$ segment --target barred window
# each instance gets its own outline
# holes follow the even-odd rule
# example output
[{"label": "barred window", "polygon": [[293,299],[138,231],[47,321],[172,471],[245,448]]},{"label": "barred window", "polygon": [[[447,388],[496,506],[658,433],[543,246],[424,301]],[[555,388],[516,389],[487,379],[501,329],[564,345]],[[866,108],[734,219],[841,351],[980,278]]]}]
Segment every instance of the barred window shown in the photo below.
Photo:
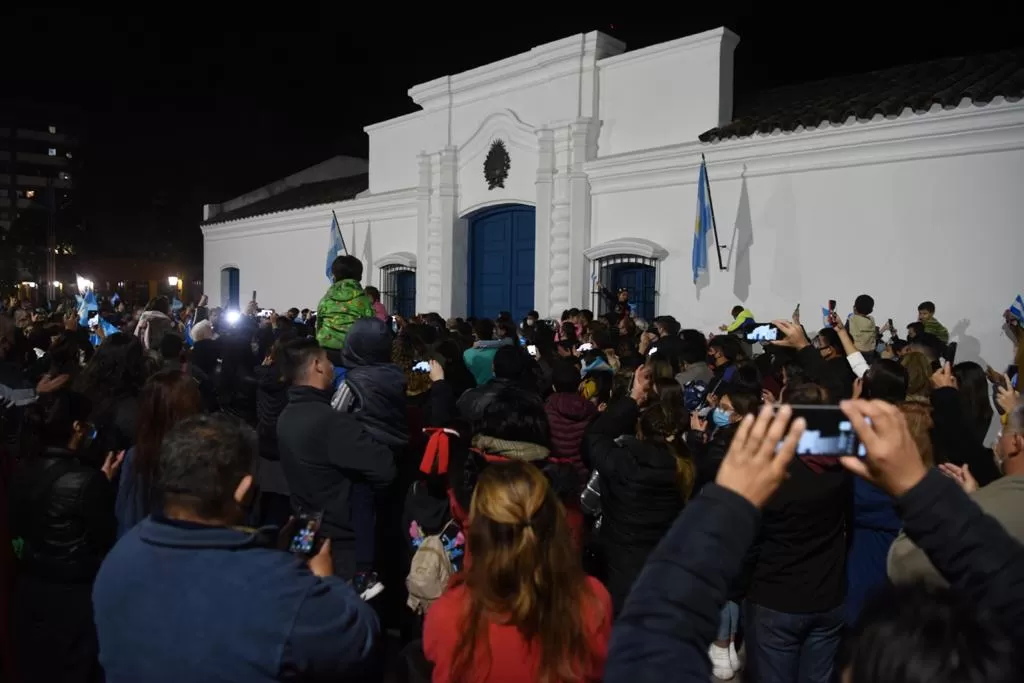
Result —
[{"label": "barred window", "polygon": [[415,315],[416,305],[416,272],[415,268],[400,264],[390,264],[379,268],[379,287],[381,294],[381,300],[386,309],[392,314],[410,318]]},{"label": "barred window", "polygon": [[614,302],[619,292],[625,289],[628,293],[628,302],[634,317],[649,321],[656,316],[656,280],[658,259],[628,254],[621,254],[598,258],[591,260],[592,308],[596,316],[601,316],[614,311]]}]

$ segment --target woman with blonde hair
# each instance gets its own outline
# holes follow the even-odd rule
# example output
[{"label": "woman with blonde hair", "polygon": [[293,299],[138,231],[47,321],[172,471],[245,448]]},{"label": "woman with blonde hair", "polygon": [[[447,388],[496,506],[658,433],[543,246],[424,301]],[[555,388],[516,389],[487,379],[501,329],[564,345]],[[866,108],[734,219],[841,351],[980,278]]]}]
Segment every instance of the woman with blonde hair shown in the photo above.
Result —
[{"label": "woman with blonde hair", "polygon": [[471,500],[467,547],[472,548],[472,561],[458,574],[449,590],[429,608],[424,627],[424,655],[434,664],[433,683],[517,682],[563,683],[601,680],[612,623],[612,608],[608,591],[595,579],[585,576],[576,546],[571,542],[564,510],[544,475],[531,464],[515,461],[491,464],[481,473]]}]

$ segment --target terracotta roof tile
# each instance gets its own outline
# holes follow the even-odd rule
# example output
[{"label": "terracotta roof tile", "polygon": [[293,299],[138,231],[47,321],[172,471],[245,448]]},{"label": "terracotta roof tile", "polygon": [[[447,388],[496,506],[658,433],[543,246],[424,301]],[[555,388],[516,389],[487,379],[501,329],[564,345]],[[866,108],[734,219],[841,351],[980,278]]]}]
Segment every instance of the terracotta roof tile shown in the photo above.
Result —
[{"label": "terracotta roof tile", "polygon": [[842,123],[853,117],[859,120],[869,120],[876,115],[897,116],[906,108],[919,112],[928,111],[935,103],[944,107],[957,106],[965,98],[980,104],[987,103],[999,96],[1015,101],[1024,94],[1024,48],[988,54],[943,59],[763,91],[744,99],[738,97],[734,120],[704,133],[698,137],[704,142],[782,131],[793,131],[799,127],[816,128],[824,122]]},{"label": "terracotta roof tile", "polygon": [[304,184],[231,211],[218,214],[204,224],[208,225],[220,223],[266,214],[352,199],[368,188],[368,173]]}]

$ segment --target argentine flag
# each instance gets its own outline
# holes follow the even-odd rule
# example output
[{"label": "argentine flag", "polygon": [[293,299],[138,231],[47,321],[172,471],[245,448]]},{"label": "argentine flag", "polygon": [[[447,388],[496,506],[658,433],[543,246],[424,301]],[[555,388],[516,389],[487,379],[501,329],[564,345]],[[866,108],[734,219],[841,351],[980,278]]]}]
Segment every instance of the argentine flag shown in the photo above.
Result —
[{"label": "argentine flag", "polygon": [[708,181],[707,176],[706,165],[703,158],[699,169],[696,218],[695,222],[692,253],[692,260],[693,280],[696,284],[700,271],[707,270],[707,235],[712,226],[711,206],[708,198],[707,185]]},{"label": "argentine flag", "polygon": [[330,237],[329,246],[326,257],[326,266],[325,270],[326,276],[329,282],[333,280],[332,273],[332,264],[336,257],[342,253],[347,254],[347,249],[338,223],[336,214],[332,210],[332,219],[330,227]]},{"label": "argentine flag", "polygon": [[1024,298],[1020,295],[1018,295],[1009,310],[1014,317],[1020,324],[1024,325]]}]

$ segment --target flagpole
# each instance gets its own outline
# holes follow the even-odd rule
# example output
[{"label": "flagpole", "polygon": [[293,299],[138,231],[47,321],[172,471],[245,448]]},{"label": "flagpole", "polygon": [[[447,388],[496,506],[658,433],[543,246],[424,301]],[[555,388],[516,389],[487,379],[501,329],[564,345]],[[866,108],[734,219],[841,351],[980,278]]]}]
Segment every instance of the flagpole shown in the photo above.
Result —
[{"label": "flagpole", "polygon": [[345,252],[345,255],[348,255],[347,245],[344,240],[342,229],[340,223],[337,218],[336,211],[332,209],[332,215],[334,220],[333,225],[337,227],[338,234],[341,240],[342,246]]},{"label": "flagpole", "polygon": [[706,170],[706,159],[702,152],[702,163],[705,167],[705,190],[707,194],[707,198],[711,216],[712,224],[716,246],[716,251],[721,272],[727,270],[726,266],[723,264],[721,252],[722,248],[720,245],[712,198],[710,187],[710,179]]}]

